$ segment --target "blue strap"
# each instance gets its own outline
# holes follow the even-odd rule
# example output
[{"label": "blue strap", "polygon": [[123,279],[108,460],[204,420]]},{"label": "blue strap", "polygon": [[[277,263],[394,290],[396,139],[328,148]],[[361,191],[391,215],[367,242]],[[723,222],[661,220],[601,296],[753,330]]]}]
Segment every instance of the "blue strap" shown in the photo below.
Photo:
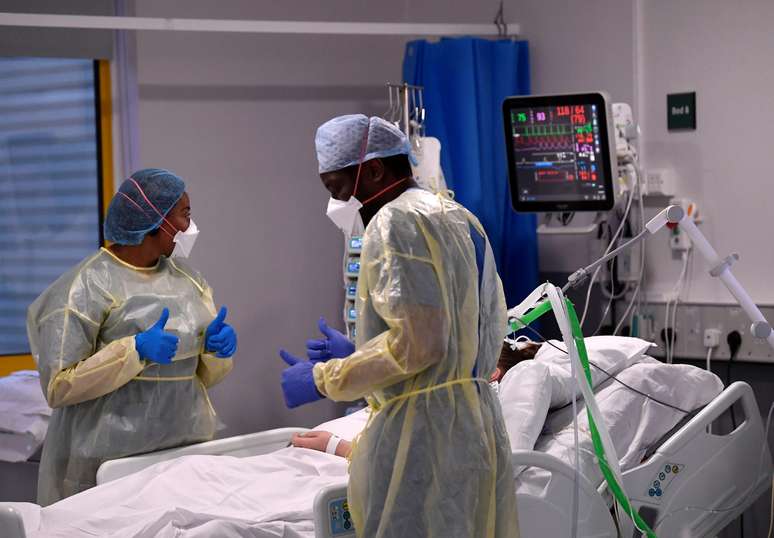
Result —
[{"label": "blue strap", "polygon": [[[479,302],[482,288],[485,255],[486,241],[484,236],[469,222],[470,237],[474,245],[476,264],[478,272],[478,280]],[[472,372],[472,377],[475,378],[479,375],[477,373],[478,361],[477,359]]]}]

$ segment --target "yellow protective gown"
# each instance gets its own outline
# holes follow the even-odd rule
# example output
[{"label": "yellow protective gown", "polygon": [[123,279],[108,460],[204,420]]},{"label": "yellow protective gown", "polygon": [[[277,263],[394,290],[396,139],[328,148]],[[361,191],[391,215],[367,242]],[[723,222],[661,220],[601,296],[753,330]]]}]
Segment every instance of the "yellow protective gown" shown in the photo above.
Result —
[{"label": "yellow protective gown", "polygon": [[[51,407],[55,408],[50,420],[39,472],[38,503],[47,505],[95,485],[96,471],[105,460],[211,439],[214,435],[216,420],[206,389],[221,380],[233,366],[232,360],[219,358],[204,352],[204,332],[216,314],[211,291],[200,275],[176,259],[161,258],[153,268],[138,268],[123,262],[106,249],[102,249],[53,283],[28,309],[27,327],[32,353],[38,366],[42,388]],[[169,366],[139,359],[133,336],[151,327],[159,318],[165,306],[171,312],[165,330],[179,336],[178,352]]]},{"label": "yellow protective gown", "polygon": [[381,209],[365,229],[357,298],[357,351],[349,357],[316,364],[313,375],[319,391],[334,400],[353,400],[364,396],[376,411],[352,450],[348,499],[359,538],[486,538],[519,537],[509,442],[497,397],[486,381],[494,370],[506,329],[506,304],[492,254],[487,241],[480,295],[478,273],[470,226],[483,233],[481,225],[469,211],[449,199],[412,188]]}]

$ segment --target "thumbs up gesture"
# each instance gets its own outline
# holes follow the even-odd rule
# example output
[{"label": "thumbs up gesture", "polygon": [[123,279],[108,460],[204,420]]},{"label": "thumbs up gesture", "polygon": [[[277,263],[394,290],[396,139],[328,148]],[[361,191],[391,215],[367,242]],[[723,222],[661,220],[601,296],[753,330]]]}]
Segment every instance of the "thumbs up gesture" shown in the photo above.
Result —
[{"label": "thumbs up gesture", "polygon": [[231,325],[224,322],[227,315],[227,308],[222,306],[216,317],[209,325],[205,333],[205,346],[207,351],[214,352],[218,358],[229,358],[236,352],[237,346],[237,336],[236,332]]},{"label": "thumbs up gesture", "polygon": [[170,364],[173,358],[176,353],[179,340],[177,336],[169,332],[165,332],[164,329],[169,317],[169,310],[164,308],[160,318],[152,327],[145,331],[140,333],[135,336],[135,345],[140,358],[161,364]]},{"label": "thumbs up gesture", "polygon": [[355,352],[355,345],[343,334],[337,330],[329,327],[325,319],[321,317],[318,322],[318,327],[325,339],[311,339],[306,341],[307,353],[308,358],[313,362],[326,361],[332,358],[345,358]]}]

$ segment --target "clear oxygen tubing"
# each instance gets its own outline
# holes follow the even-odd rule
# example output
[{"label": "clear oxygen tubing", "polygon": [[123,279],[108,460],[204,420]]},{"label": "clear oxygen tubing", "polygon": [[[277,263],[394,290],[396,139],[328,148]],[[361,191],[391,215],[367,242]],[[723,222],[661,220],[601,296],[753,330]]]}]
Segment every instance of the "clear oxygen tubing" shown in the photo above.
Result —
[{"label": "clear oxygen tubing", "polygon": [[[630,190],[623,217],[607,248],[604,253],[605,256],[614,249],[627,221],[634,197],[634,192]],[[583,313],[581,320],[581,324],[584,324],[588,309],[590,296],[592,287],[602,267],[600,264],[595,270],[592,276],[587,289],[586,300]]]},{"label": "clear oxygen tubing", "polygon": [[[525,327],[538,318],[552,309],[552,302],[544,300],[550,284],[545,284],[535,289],[519,306],[509,310],[509,329],[513,332]],[[580,480],[578,467],[580,463],[580,450],[577,397],[573,396],[572,400],[573,424],[573,446],[575,458],[570,525],[570,538],[578,538],[580,492]],[[570,360],[572,379],[578,379],[575,361]]]},{"label": "clear oxygen tubing", "polygon": [[[585,402],[593,446],[600,469],[615,499],[632,520],[637,529],[649,538],[656,538],[656,534],[633,508],[625,492],[618,457],[606,426],[603,420],[591,387],[591,375],[587,352],[577,314],[571,302],[564,298],[562,291],[555,286],[547,283],[535,289],[519,306],[509,310],[509,327],[514,332],[536,320],[548,311],[553,310],[572,364],[578,386]],[[573,517],[573,530],[577,533],[577,517]],[[576,440],[576,472],[579,453],[579,447]],[[577,421],[575,427],[577,433]]]}]

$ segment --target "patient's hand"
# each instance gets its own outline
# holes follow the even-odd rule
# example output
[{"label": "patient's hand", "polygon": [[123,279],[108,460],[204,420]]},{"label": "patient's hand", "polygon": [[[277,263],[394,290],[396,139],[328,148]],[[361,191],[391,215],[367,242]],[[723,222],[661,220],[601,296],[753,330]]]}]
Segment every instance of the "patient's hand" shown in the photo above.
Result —
[{"label": "patient's hand", "polygon": [[[311,449],[325,452],[328,443],[332,435],[332,432],[322,431],[312,431],[299,434],[294,434],[290,443],[295,447]],[[336,456],[347,457],[351,450],[351,443],[343,439],[339,443],[336,449]]]}]

